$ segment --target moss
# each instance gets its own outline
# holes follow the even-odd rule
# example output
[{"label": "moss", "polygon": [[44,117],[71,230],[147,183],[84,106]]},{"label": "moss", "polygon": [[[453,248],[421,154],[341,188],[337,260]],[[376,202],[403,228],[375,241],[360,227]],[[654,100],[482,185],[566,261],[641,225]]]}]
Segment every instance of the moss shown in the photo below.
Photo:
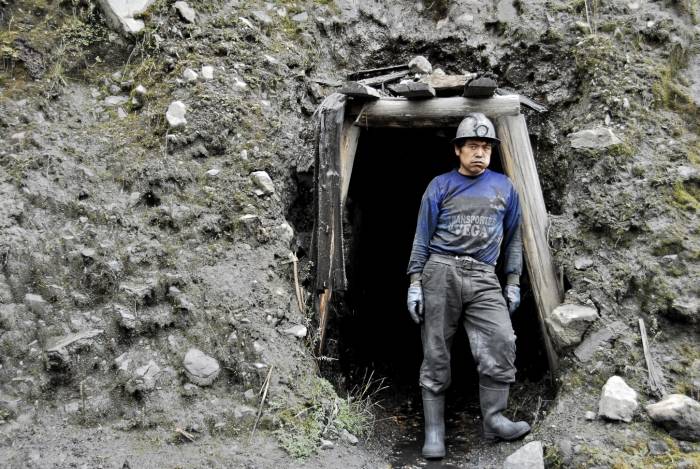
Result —
[{"label": "moss", "polygon": [[675,205],[684,210],[696,212],[700,211],[700,202],[697,200],[700,195],[697,186],[693,185],[688,187],[681,181],[677,181],[673,186],[672,197]]}]

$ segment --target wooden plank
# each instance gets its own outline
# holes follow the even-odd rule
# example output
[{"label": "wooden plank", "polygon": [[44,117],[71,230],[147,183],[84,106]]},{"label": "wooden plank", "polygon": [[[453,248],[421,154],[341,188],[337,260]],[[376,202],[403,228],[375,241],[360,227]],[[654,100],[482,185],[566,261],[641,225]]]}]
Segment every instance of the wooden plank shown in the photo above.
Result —
[{"label": "wooden plank", "polygon": [[548,332],[545,321],[562,301],[563,296],[558,286],[556,272],[549,248],[546,232],[548,225],[548,218],[524,115],[502,116],[495,121],[498,136],[501,141],[500,150],[504,171],[509,176],[520,196],[522,209],[522,229],[524,248],[529,277],[538,311],[539,320],[550,368],[553,374],[558,368],[558,359]]},{"label": "wooden plank", "polygon": [[382,95],[379,91],[375,89],[357,82],[346,82],[339,91],[341,93],[354,98],[373,100],[379,99]]},{"label": "wooden plank", "polygon": [[463,91],[466,83],[470,80],[476,77],[476,73],[469,73],[471,74],[459,75],[432,74],[424,77],[419,81],[429,84],[434,89],[438,95],[454,93],[455,94],[461,94]]},{"label": "wooden plank", "polygon": [[377,68],[356,71],[351,73],[347,75],[347,79],[353,81],[367,78],[378,75],[384,75],[388,73],[400,71],[408,70],[408,64],[402,64],[400,65],[396,65]]},{"label": "wooden plank", "polygon": [[324,289],[318,296],[319,331],[318,356],[322,355],[323,353],[325,341],[325,334],[327,329],[328,315],[328,308],[332,293],[332,290],[328,289]]},{"label": "wooden plank", "polygon": [[375,77],[359,80],[358,83],[370,86],[377,86],[392,82],[397,80],[409,74],[408,69],[403,71],[399,71]]},{"label": "wooden plank", "polygon": [[344,207],[348,192],[357,147],[361,130],[359,127],[354,125],[354,119],[346,117],[344,121],[341,139],[340,154],[341,195],[341,207]]},{"label": "wooden plank", "polygon": [[661,371],[655,363],[651,354],[648,342],[648,338],[645,326],[644,320],[639,317],[639,327],[642,340],[643,350],[648,372],[648,383],[653,394],[660,398],[668,394],[666,388],[665,390],[663,375]]},{"label": "wooden plank", "polygon": [[414,99],[433,98],[436,94],[435,89],[430,86],[429,84],[420,82],[407,82],[393,85],[389,85],[389,89],[395,93],[408,99]]},{"label": "wooden plank", "polygon": [[438,127],[457,127],[466,114],[470,112],[481,112],[493,119],[503,116],[514,116],[519,114],[520,104],[517,94],[508,96],[497,96],[487,99],[473,99],[461,97],[450,97],[416,101],[403,98],[383,98],[366,104],[363,108],[356,121],[356,125],[363,127],[425,128]]}]

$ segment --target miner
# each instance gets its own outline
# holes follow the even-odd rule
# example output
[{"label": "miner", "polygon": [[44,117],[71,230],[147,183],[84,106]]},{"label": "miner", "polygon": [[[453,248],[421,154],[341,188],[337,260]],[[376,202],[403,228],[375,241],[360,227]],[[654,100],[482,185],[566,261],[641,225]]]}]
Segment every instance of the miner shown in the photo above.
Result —
[{"label": "miner", "polygon": [[[425,458],[442,458],[445,454],[444,436],[445,432],[444,418],[445,392],[451,381],[450,361],[452,340],[460,323],[465,328],[479,376],[479,394],[484,436],[489,441],[518,439],[530,431],[530,427],[525,421],[513,422],[501,414],[507,407],[509,388],[515,377],[515,338],[510,317],[520,304],[519,278],[522,268],[521,214],[518,194],[507,176],[488,169],[493,145],[499,144],[492,122],[482,113],[470,113],[461,121],[454,139],[454,150],[459,159],[459,168],[436,177],[430,182],[422,198],[408,269],[410,280],[407,303],[411,319],[421,326],[423,357],[419,380],[422,393],[425,421],[425,442],[422,451]],[[502,250],[506,286],[502,290],[494,268]]]}]

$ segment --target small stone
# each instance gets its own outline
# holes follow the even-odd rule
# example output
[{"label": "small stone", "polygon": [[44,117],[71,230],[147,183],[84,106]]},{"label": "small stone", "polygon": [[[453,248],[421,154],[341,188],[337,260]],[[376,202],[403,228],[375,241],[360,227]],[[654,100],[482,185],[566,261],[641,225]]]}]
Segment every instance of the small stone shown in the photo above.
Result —
[{"label": "small stone", "polygon": [[631,422],[635,411],[638,407],[637,396],[637,392],[628,386],[620,376],[611,376],[603,387],[599,405],[598,414],[610,420],[618,420],[626,422]]},{"label": "small stone", "polygon": [[578,257],[580,258],[576,258],[574,262],[574,266],[576,270],[585,270],[593,266],[594,262],[591,258],[587,257]]},{"label": "small stone", "polygon": [[598,127],[598,128],[583,130],[567,135],[570,139],[572,148],[579,149],[601,149],[610,147],[622,143],[622,142],[613,132],[610,128],[604,127]]},{"label": "small stone", "polygon": [[343,440],[344,441],[351,445],[357,445],[359,441],[357,437],[349,432],[345,429],[343,429],[340,435]]},{"label": "small stone", "polygon": [[134,88],[134,94],[141,97],[145,96],[147,93],[147,89],[141,84]]},{"label": "small stone", "polygon": [[210,386],[220,373],[220,367],[217,360],[205,354],[201,351],[195,348],[190,348],[185,356],[183,362],[186,374],[192,383],[202,386]]},{"label": "small stone", "polygon": [[120,106],[127,103],[130,97],[126,96],[107,96],[104,100],[104,104],[107,106],[111,107]]},{"label": "small stone", "polygon": [[581,32],[586,34],[591,32],[591,28],[588,22],[578,20],[574,24],[575,29]]},{"label": "small stone", "polygon": [[543,448],[540,441],[533,441],[526,444],[506,458],[503,465],[503,469],[544,469]]},{"label": "small stone", "polygon": [[233,408],[233,416],[237,421],[241,421],[250,420],[254,418],[257,412],[254,408],[248,406],[243,405]]},{"label": "small stone", "polygon": [[423,56],[415,56],[409,63],[409,69],[411,73],[424,74],[430,74],[432,71],[432,66],[428,60]]},{"label": "small stone", "polygon": [[700,403],[697,401],[683,394],[670,394],[660,401],[654,404],[647,405],[645,409],[654,423],[658,424],[667,430],[671,436],[680,440],[696,442],[700,441]]},{"label": "small stone", "polygon": [[294,231],[290,224],[286,221],[278,226],[277,225],[276,231],[280,240],[284,245],[288,247],[292,241],[294,237]]},{"label": "small stone", "polygon": [[[111,27],[117,31],[128,35],[132,35],[141,31],[145,26],[144,22],[140,19],[135,18],[145,12],[148,8],[155,0],[101,0],[96,3],[98,3]],[[121,72],[118,77],[114,81],[121,79]]]},{"label": "small stone", "polygon": [[24,303],[27,308],[36,315],[43,316],[45,315],[50,305],[43,298],[41,295],[38,295],[29,293],[24,296]]},{"label": "small stone", "polygon": [[196,396],[199,392],[200,388],[196,385],[192,383],[186,383],[185,385],[184,383],[182,394],[187,397],[191,397]]},{"label": "small stone", "polygon": [[26,137],[27,133],[25,132],[19,132],[15,133],[10,136],[10,140],[14,143],[20,143],[24,141]]},{"label": "small stone", "polygon": [[210,178],[214,178],[218,176],[220,172],[220,170],[215,168],[213,168],[207,171],[206,170],[206,175]]},{"label": "small stone", "polygon": [[450,20],[449,21],[449,17],[447,17],[437,21],[436,26],[436,30],[438,30],[442,29],[448,25]]},{"label": "small stone", "polygon": [[129,394],[144,393],[152,391],[155,388],[157,376],[161,373],[160,367],[151,359],[147,364],[138,368],[133,372],[131,377],[125,384],[124,388]]},{"label": "small stone", "polygon": [[282,331],[284,333],[298,338],[302,338],[306,337],[307,333],[307,329],[305,326],[301,325],[294,325]]},{"label": "small stone", "polygon": [[690,442],[681,440],[678,443],[679,448],[682,452],[687,453],[698,451],[698,450],[697,446]]},{"label": "small stone", "polygon": [[251,389],[249,389],[245,391],[243,395],[245,401],[247,402],[251,402],[255,400],[256,398],[256,393]]},{"label": "small stone", "polygon": [[180,127],[186,125],[187,122],[185,116],[186,112],[186,108],[184,103],[180,101],[173,101],[169,106],[166,114],[166,118],[169,124],[173,128]]},{"label": "small stone", "polygon": [[471,26],[474,20],[474,16],[470,14],[466,13],[464,13],[456,18],[455,20],[455,24],[459,26]]},{"label": "small stone", "polygon": [[588,421],[592,421],[596,420],[597,415],[595,412],[591,411],[587,411],[585,414],[585,419]]},{"label": "small stone", "polygon": [[179,14],[182,19],[189,23],[194,23],[196,19],[196,13],[194,9],[190,7],[186,1],[176,1],[173,5]]},{"label": "small stone", "polygon": [[202,66],[201,70],[202,78],[206,80],[212,80],[214,77],[214,67],[212,66]]},{"label": "small stone", "polygon": [[273,20],[272,19],[266,12],[259,10],[255,10],[251,12],[251,14],[255,20],[264,25],[268,25],[272,24]]},{"label": "small stone", "polygon": [[574,355],[582,362],[588,362],[594,357],[597,351],[604,347],[609,346],[610,342],[621,334],[621,331],[624,331],[626,327],[621,321],[615,321],[590,334],[580,343],[574,351]]},{"label": "small stone", "polygon": [[274,193],[275,191],[274,185],[270,177],[267,172],[263,171],[256,171],[251,173],[251,177],[255,185],[262,191],[263,195],[269,195]]},{"label": "small stone", "polygon": [[650,440],[647,444],[649,451],[651,455],[659,455],[667,453],[669,449],[668,445],[663,441],[659,440]]},{"label": "small stone", "polygon": [[186,68],[183,73],[183,78],[184,78],[186,82],[192,82],[197,80],[198,79],[198,75],[195,71],[190,68]]},{"label": "small stone", "polygon": [[307,12],[305,11],[295,15],[291,18],[294,22],[301,23],[308,21],[309,16]]},{"label": "small stone", "polygon": [[593,308],[574,304],[563,304],[554,309],[546,321],[553,339],[560,348],[568,347],[580,343],[583,335],[590,324],[598,319],[597,311]]},{"label": "small stone", "polygon": [[333,448],[334,447],[334,443],[332,441],[321,438],[320,440],[321,446],[319,447],[323,450],[328,450]]}]

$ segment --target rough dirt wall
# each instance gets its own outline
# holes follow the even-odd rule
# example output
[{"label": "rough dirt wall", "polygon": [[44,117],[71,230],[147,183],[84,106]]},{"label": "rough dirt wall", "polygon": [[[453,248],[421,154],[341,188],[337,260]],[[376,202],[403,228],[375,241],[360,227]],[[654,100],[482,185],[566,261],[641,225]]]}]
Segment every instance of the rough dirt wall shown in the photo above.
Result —
[{"label": "rough dirt wall", "polygon": [[[405,62],[420,53],[448,72],[495,72],[503,85],[545,103],[551,112],[528,119],[548,208],[553,215],[549,241],[575,298],[595,304],[601,317],[589,333],[619,320],[620,330],[584,364],[565,350],[559,397],[534,432],[544,441],[551,466],[645,466],[683,460],[677,442],[669,440],[670,452],[650,456],[645,445],[648,438],[667,439],[642,413],[629,425],[583,420],[585,410],[595,410],[601,386],[612,373],[621,375],[650,402],[636,321],[640,315],[648,322],[654,355],[663,368],[669,389],[698,397],[698,167],[697,28],[695,2],[598,2],[587,23],[583,1],[414,2],[190,2],[199,15],[194,23],[185,22],[167,1],[156,2],[145,15],[146,29],[137,38],[123,39],[108,29],[94,2],[1,1],[0,6],[0,150],[1,182],[0,381],[1,451],[13,467],[62,467],[74,463],[117,465],[128,459],[140,467],[182,464],[263,467],[286,459],[273,440],[298,457],[317,452],[319,435],[337,440],[336,447],[299,464],[325,468],[340,457],[348,467],[370,466],[383,458],[381,445],[371,454],[351,446],[339,436],[368,430],[363,408],[351,406],[318,376],[312,354],[314,317],[296,306],[289,254],[308,247],[312,123],[314,107],[352,70]],[[216,360],[221,373],[210,386],[193,387],[182,365],[186,352],[195,347]],[[568,134],[605,125],[622,141],[603,149],[573,149]],[[259,454],[246,444],[256,417],[260,390],[271,369],[269,393],[259,425]],[[187,125],[170,129],[164,112],[173,100],[185,102]],[[275,192],[258,195],[251,173],[262,169],[271,176]],[[213,65],[213,79],[185,80],[183,71]],[[300,339],[284,331],[295,325],[308,326],[309,336]],[[60,338],[71,343],[49,354]],[[302,258],[302,276],[308,279],[309,267]],[[176,427],[198,440],[193,445]]]}]

